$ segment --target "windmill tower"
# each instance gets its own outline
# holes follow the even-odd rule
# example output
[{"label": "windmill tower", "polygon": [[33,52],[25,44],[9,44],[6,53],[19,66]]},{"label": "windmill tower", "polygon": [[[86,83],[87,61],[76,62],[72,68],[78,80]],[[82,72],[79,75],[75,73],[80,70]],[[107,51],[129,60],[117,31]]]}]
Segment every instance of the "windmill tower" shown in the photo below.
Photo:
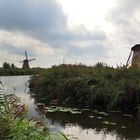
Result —
[{"label": "windmill tower", "polygon": [[29,69],[30,67],[29,66],[29,62],[37,59],[28,59],[28,56],[26,50],[25,53],[25,60],[19,62],[23,63],[22,68],[25,69]]},{"label": "windmill tower", "polygon": [[[128,66],[131,62],[131,67],[138,68],[140,68],[140,44],[137,44],[131,48],[131,51],[127,61],[126,66]],[[132,54],[133,54],[133,55],[132,56]]]}]

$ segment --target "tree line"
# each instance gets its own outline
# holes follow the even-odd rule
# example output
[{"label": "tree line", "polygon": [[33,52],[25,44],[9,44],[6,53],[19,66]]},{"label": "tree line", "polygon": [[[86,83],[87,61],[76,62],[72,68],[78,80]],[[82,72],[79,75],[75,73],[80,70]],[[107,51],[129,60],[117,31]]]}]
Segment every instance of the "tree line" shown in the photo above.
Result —
[{"label": "tree line", "polygon": [[6,69],[11,69],[9,68],[13,69],[16,68],[15,64],[13,63],[9,64],[11,63],[4,62],[3,64],[3,68]]}]

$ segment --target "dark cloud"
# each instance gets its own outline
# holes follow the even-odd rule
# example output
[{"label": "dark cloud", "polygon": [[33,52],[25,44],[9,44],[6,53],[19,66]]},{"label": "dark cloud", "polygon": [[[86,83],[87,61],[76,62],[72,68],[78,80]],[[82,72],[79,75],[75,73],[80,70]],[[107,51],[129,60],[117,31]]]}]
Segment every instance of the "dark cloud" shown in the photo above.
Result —
[{"label": "dark cloud", "polygon": [[31,53],[29,54],[30,56],[31,57],[37,56],[36,55],[35,51],[28,46],[23,46],[25,47],[19,46],[14,46],[13,44],[6,42],[1,42],[0,45],[0,49],[1,51],[4,50],[8,52],[10,54],[12,55],[10,56],[15,55],[23,56],[24,58],[25,54],[26,53],[24,53],[26,49],[26,51]]},{"label": "dark cloud", "polygon": [[35,0],[37,1],[31,0],[15,0],[14,2],[10,0],[1,0],[0,3],[0,27],[9,30],[25,31],[36,30],[53,30],[53,27],[55,27],[55,29],[62,27],[60,26],[64,27],[66,23],[66,16],[63,14],[61,6],[57,2],[56,0]]},{"label": "dark cloud", "polygon": [[67,42],[69,42],[77,40],[101,40],[101,41],[106,39],[106,36],[104,32],[96,30],[94,32],[90,32],[82,25],[77,27],[73,30],[70,29],[67,24],[67,17],[64,13],[60,4],[55,0],[25,0],[14,0],[14,2],[10,0],[0,0],[0,28],[9,31],[15,32],[20,32],[24,34],[28,35],[41,41],[46,42],[51,46],[54,47],[58,47],[67,46]]}]

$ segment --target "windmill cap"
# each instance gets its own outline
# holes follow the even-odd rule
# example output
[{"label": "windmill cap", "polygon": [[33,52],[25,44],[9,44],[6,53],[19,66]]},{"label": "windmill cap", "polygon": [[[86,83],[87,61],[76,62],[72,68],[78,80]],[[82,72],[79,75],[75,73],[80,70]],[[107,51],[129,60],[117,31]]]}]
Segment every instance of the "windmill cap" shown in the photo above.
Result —
[{"label": "windmill cap", "polygon": [[140,52],[140,44],[137,44],[130,49],[134,51],[137,50],[135,51],[139,50]]}]

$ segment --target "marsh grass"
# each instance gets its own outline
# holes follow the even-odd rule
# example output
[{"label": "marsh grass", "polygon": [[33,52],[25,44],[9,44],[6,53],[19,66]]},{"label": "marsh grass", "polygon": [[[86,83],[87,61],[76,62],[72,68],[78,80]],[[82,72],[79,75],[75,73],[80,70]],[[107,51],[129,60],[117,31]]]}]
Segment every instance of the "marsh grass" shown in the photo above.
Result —
[{"label": "marsh grass", "polygon": [[54,66],[41,73],[37,76],[33,76],[31,80],[29,85],[31,93],[35,93],[35,98],[37,102],[43,102],[46,104],[51,104],[55,102],[56,105],[73,106],[78,107],[78,106],[82,107],[89,106],[92,108],[98,108],[110,110],[135,111],[137,110],[137,106],[140,101],[140,70],[131,68],[121,67],[113,68],[105,65],[101,63],[99,63],[93,67],[90,67],[82,65],[64,65]]}]

